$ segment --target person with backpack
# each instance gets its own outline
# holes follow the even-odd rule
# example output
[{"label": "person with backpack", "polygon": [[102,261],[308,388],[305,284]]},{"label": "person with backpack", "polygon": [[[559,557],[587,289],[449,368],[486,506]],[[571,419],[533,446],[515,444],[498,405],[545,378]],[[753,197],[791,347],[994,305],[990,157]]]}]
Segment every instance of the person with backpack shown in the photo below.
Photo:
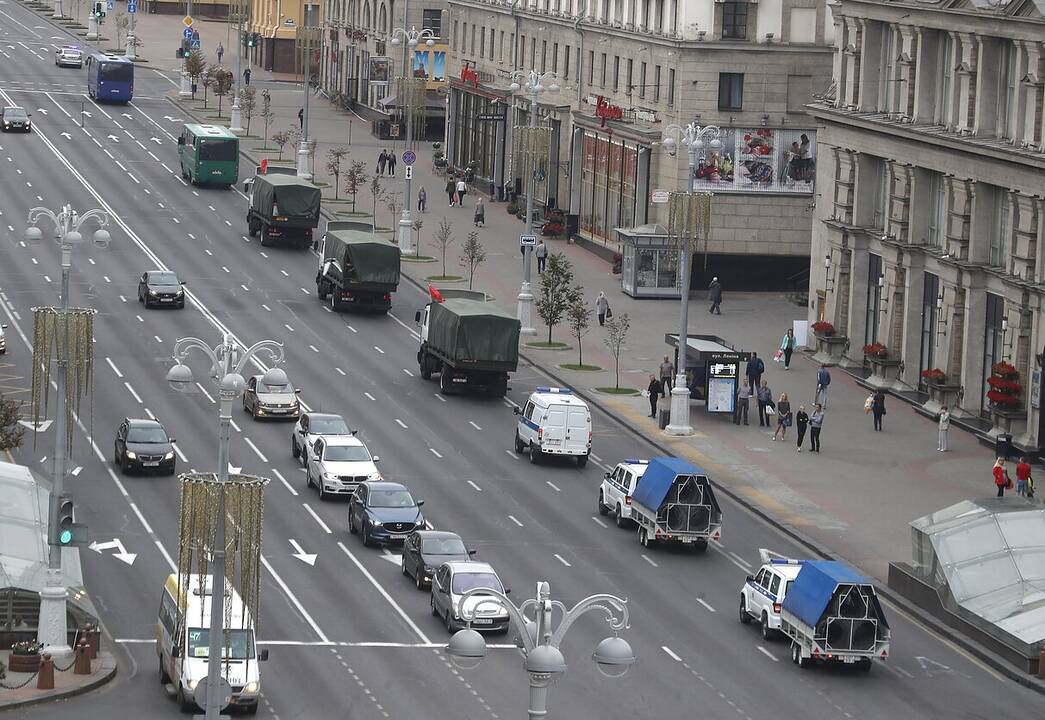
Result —
[{"label": "person with backpack", "polygon": [[882,417],[886,414],[885,401],[885,394],[881,389],[877,389],[873,394],[871,400],[871,412],[873,416],[874,428],[875,431],[882,431]]},{"label": "person with backpack", "polygon": [[827,399],[827,390],[831,380],[831,376],[825,364],[821,364],[816,376],[817,385],[814,400],[814,404],[820,403],[826,409]]},{"label": "person with backpack", "polygon": [[764,362],[759,358],[755,352],[752,352],[749,360],[746,366],[745,373],[753,392],[757,392],[761,382],[761,377],[765,370]]}]

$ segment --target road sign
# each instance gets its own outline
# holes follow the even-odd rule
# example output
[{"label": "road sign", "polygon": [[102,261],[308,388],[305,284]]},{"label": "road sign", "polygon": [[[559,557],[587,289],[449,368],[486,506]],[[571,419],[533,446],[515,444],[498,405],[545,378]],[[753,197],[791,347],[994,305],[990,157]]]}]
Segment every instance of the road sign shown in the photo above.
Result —
[{"label": "road sign", "polygon": [[195,38],[190,41],[190,49],[195,50],[199,50],[201,47],[201,40]]},{"label": "road sign", "polygon": [[187,40],[192,40],[193,32],[191,28],[187,27],[183,31],[183,38]]},{"label": "road sign", "polygon": [[651,202],[655,204],[666,204],[669,200],[670,192],[667,190],[652,190]]},{"label": "road sign", "polygon": [[110,11],[114,9],[113,0],[108,0],[106,6],[108,11],[109,9]]},{"label": "road sign", "polygon": [[391,124],[389,127],[389,136],[392,138],[398,138],[400,135],[400,126],[397,124]]},{"label": "road sign", "polygon": [[192,26],[194,21],[192,17],[188,16],[185,16],[182,21],[183,23],[186,27],[190,27]]},{"label": "road sign", "polygon": [[409,180],[412,179],[412,166],[408,165],[405,168],[405,179]]},{"label": "road sign", "polygon": [[127,12],[131,14],[137,13],[136,12],[136,4],[132,2],[128,2],[127,8]]},{"label": "road sign", "polygon": [[531,247],[536,246],[537,242],[537,235],[520,235],[519,239],[521,247],[525,247],[529,246]]},{"label": "road sign", "polygon": [[416,153],[411,150],[407,150],[403,153],[402,158],[404,165],[410,166],[416,162]]}]

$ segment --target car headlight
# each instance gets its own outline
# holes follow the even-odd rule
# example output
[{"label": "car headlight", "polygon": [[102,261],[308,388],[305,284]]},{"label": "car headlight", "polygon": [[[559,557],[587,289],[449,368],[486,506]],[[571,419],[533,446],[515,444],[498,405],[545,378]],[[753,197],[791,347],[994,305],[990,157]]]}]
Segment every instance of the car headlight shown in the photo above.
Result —
[{"label": "car headlight", "polygon": [[158,294],[157,291],[149,289],[149,293],[151,296],[155,296]]},{"label": "car headlight", "polygon": [[376,471],[368,475],[367,480],[373,482],[382,481],[383,477],[380,472]]},{"label": "car headlight", "polygon": [[137,459],[137,454],[132,451],[127,451],[126,454],[127,459],[133,460]]},{"label": "car headlight", "polygon": [[198,683],[198,680],[194,679],[188,681],[187,686],[190,691],[194,691]]},{"label": "car headlight", "polygon": [[266,411],[265,411],[264,407],[263,407],[259,405],[256,410],[258,415],[264,415]]},{"label": "car headlight", "polygon": [[169,460],[173,459],[174,455],[174,451],[170,451],[165,454],[164,458],[165,460]]},{"label": "car headlight", "polygon": [[183,291],[182,289],[178,289],[176,292],[176,296],[181,296],[183,295]]},{"label": "car headlight", "polygon": [[242,692],[249,694],[256,694],[259,690],[259,682],[251,682],[244,685]]},{"label": "car headlight", "polygon": [[373,520],[370,524],[374,527],[383,527],[383,523],[380,521]]}]

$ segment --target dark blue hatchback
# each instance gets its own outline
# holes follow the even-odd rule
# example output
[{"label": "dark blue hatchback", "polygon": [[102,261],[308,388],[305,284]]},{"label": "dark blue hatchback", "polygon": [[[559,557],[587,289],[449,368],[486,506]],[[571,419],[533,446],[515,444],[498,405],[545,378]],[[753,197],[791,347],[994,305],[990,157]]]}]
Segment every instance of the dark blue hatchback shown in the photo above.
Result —
[{"label": "dark blue hatchback", "polygon": [[349,507],[348,527],[351,534],[361,533],[364,546],[382,543],[402,543],[413,530],[425,528],[425,522],[420,508],[424,502],[415,500],[406,486],[399,483],[389,482],[364,482],[356,490]]}]

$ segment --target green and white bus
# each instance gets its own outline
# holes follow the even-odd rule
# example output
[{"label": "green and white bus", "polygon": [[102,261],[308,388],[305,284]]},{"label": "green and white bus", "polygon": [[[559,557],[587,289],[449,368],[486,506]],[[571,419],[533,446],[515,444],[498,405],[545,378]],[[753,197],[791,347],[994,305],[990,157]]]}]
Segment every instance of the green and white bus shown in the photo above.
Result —
[{"label": "green and white bus", "polygon": [[225,127],[213,125],[185,124],[178,140],[179,157],[182,177],[194,184],[210,184],[228,186],[234,185],[238,178],[239,152],[239,138]]}]

